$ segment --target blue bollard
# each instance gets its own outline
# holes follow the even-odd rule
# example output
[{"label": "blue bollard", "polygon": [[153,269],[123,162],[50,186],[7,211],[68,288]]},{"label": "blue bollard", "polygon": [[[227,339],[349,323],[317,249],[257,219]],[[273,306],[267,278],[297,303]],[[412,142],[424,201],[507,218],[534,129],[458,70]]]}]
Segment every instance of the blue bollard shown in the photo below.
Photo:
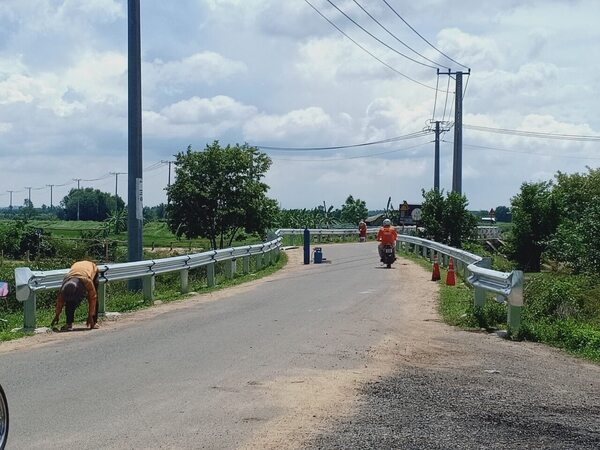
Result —
[{"label": "blue bollard", "polygon": [[309,264],[310,262],[310,234],[309,230],[305,227],[304,234],[304,264]]}]

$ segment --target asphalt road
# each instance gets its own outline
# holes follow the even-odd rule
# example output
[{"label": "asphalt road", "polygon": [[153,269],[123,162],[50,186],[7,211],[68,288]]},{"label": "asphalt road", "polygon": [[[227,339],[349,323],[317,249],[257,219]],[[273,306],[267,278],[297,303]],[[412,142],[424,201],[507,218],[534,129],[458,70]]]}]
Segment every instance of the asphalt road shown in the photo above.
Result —
[{"label": "asphalt road", "polygon": [[293,254],[288,267],[269,278],[216,293],[142,311],[96,330],[28,338],[20,343],[0,345],[0,380],[9,396],[11,416],[9,449],[63,448],[308,449],[600,449],[600,367],[539,344],[506,341],[493,334],[464,331],[442,324],[436,312],[437,284],[430,281],[430,274],[415,264],[401,260],[390,270],[379,268],[374,243],[324,246],[325,264],[304,266],[298,253]]},{"label": "asphalt road", "polygon": [[11,417],[10,449],[55,448],[232,448],[241,445],[264,423],[278,418],[285,411],[264,386],[282,377],[292,380],[308,371],[362,367],[369,348],[381,340],[389,330],[399,306],[392,295],[400,269],[380,269],[374,244],[326,246],[324,264],[297,267],[250,288],[238,290],[209,301],[190,302],[185,308],[167,309],[154,317],[113,326],[109,324],[97,331],[74,332],[56,338],[46,345],[0,354],[0,379],[9,397]]}]

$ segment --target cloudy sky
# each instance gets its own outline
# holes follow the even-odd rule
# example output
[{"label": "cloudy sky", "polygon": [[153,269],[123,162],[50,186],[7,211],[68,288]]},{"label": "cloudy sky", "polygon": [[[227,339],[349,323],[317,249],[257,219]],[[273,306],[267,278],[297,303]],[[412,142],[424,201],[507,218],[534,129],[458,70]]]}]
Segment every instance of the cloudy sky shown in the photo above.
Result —
[{"label": "cloudy sky", "polygon": [[[464,101],[464,125],[573,135],[600,136],[600,117],[596,114],[600,91],[600,2],[596,0],[419,0],[345,0],[308,0],[356,43],[344,36],[303,0],[142,0],[144,205],[154,205],[166,201],[167,166],[158,164],[190,146],[198,150],[213,141],[280,147],[322,147],[352,145],[388,139],[423,131],[431,120],[452,120],[453,79],[447,96],[448,75],[437,76],[435,67],[471,70]],[[115,172],[127,172],[127,0],[0,0],[0,206],[8,206],[12,189],[14,206],[23,204],[29,185],[34,206],[50,205],[50,183],[55,206],[80,178],[82,186],[114,192]],[[365,200],[370,209],[383,208],[391,195],[393,204],[421,202],[421,190],[433,186],[433,134],[376,145],[324,151],[265,150],[274,160],[267,178],[271,195],[285,208],[313,207],[324,202],[339,207],[350,194]],[[600,163],[600,141],[541,139],[464,128],[463,133],[463,191],[475,210],[508,204],[524,181],[550,180],[557,171],[581,172]],[[451,189],[453,131],[444,134],[441,149],[441,188]],[[421,63],[412,62],[369,36],[334,8],[333,4],[388,46]],[[126,175],[119,175],[119,193],[126,198]],[[394,13],[390,6],[432,45],[427,44]],[[359,5],[381,23],[389,33],[368,16]],[[435,47],[456,61],[448,60]]]}]

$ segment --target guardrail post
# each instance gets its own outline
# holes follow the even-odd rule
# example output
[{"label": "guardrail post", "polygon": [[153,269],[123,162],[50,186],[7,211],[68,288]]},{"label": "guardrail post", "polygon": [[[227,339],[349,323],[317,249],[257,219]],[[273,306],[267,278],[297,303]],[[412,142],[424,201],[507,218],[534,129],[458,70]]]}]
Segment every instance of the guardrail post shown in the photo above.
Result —
[{"label": "guardrail post", "polygon": [[508,325],[508,332],[510,336],[516,336],[520,328],[521,318],[521,312],[523,305],[523,272],[518,270],[512,271],[511,284],[512,286],[511,291],[508,297],[508,315],[507,319]]},{"label": "guardrail post", "polygon": [[235,274],[235,260],[229,260],[224,263],[225,274],[228,279],[233,279]]},{"label": "guardrail post", "polygon": [[250,270],[250,257],[249,255],[243,257],[243,270],[244,274],[248,274]]},{"label": "guardrail post", "polygon": [[97,311],[99,317],[105,317],[106,313],[106,283],[101,281],[98,285],[97,300]]},{"label": "guardrail post", "polygon": [[31,291],[28,299],[23,302],[24,314],[24,322],[23,331],[32,331],[36,329],[36,297],[35,292]]},{"label": "guardrail post", "polygon": [[146,276],[142,278],[142,286],[143,296],[144,300],[152,300],[153,298],[154,284],[155,284],[154,275],[149,275],[151,276]]},{"label": "guardrail post", "polygon": [[182,269],[184,270],[180,270],[181,289],[181,293],[185,294],[188,293],[189,289],[189,270],[187,269]]},{"label": "guardrail post", "polygon": [[206,266],[207,270],[207,286],[212,288],[215,284],[215,264],[217,264],[213,261]]},{"label": "guardrail post", "polygon": [[[486,293],[485,289],[474,286],[474,306],[477,308],[483,308],[485,304],[486,298]],[[486,268],[491,268],[491,258],[487,257],[483,257],[481,262],[477,264],[479,267]]]},{"label": "guardrail post", "polygon": [[414,244],[414,254],[417,255],[419,251],[419,247],[418,244]]}]

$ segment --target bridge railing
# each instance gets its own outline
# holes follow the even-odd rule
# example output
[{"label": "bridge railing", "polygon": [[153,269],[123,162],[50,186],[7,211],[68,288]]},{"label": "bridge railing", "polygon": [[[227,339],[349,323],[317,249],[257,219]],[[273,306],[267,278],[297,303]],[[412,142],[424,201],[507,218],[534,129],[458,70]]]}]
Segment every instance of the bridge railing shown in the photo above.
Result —
[{"label": "bridge railing", "polygon": [[507,301],[507,322],[510,333],[517,333],[520,327],[520,320],[523,303],[523,272],[516,270],[509,272],[502,272],[490,269],[491,265],[491,258],[481,257],[477,255],[432,241],[408,235],[400,234],[398,238],[397,245],[408,251],[412,250],[416,254],[432,261],[435,255],[437,255],[441,265],[448,267],[449,258],[452,257],[457,272],[462,272],[463,279],[469,282],[474,288],[474,307],[484,307],[487,292],[495,294],[498,301]]},{"label": "bridge railing", "polygon": [[[215,269],[216,263],[220,262],[224,264],[224,270],[226,278],[233,278],[238,270],[237,261],[241,259],[243,273],[248,273],[250,266],[250,257],[256,257],[256,268],[260,269],[272,263],[281,246],[282,235],[287,233],[278,230],[272,240],[259,244],[228,248],[181,256],[124,263],[106,264],[98,264],[98,312],[101,317],[106,314],[106,282],[121,281],[137,279],[142,279],[142,291],[145,300],[152,300],[154,291],[156,275],[174,272],[180,272],[181,285],[180,289],[182,293],[188,293],[188,273],[190,269],[206,266],[207,270],[207,286],[215,286]],[[24,304],[24,324],[23,329],[28,331],[36,329],[36,294],[42,291],[56,290],[61,287],[63,280],[69,269],[65,269],[42,271],[33,271],[27,267],[15,268],[16,298]]]}]

